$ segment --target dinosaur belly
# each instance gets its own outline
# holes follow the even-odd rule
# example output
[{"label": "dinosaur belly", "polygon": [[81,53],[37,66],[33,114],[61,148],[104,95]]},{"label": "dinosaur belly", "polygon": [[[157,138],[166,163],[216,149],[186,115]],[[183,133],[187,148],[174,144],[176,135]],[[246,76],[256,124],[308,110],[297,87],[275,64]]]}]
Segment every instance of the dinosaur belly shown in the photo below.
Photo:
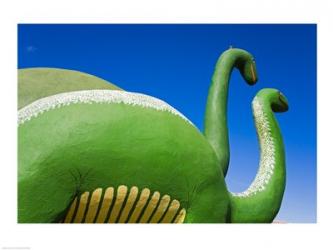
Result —
[{"label": "dinosaur belly", "polygon": [[[130,222],[182,222],[186,212],[180,208],[189,209],[198,191],[211,183],[218,181],[221,177],[215,153],[200,131],[181,114],[163,102],[146,96],[115,91],[85,91],[57,95],[40,100],[19,111],[18,143],[19,165],[18,173],[19,221],[26,222],[69,222],[87,223]],[[139,198],[148,192],[146,188],[150,190],[146,203],[142,206]],[[51,198],[49,192],[55,194]],[[72,203],[71,209],[67,207]],[[138,212],[141,205],[142,211]]]},{"label": "dinosaur belly", "polygon": [[186,211],[185,209],[181,209],[179,201],[175,199],[171,201],[170,195],[162,195],[158,192],[152,192],[147,188],[142,189],[141,192],[135,185],[129,189],[126,185],[121,185],[116,190],[113,186],[106,189],[99,188],[90,193],[86,192],[75,198],[67,212],[63,222],[66,223],[181,223],[185,220]]}]

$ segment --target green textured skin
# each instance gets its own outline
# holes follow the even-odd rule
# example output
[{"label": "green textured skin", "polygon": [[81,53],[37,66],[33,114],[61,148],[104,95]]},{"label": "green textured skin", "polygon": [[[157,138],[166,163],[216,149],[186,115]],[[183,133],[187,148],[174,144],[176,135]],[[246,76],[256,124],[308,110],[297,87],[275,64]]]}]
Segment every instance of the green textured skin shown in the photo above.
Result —
[{"label": "green textured skin", "polygon": [[256,68],[253,56],[244,50],[238,49],[229,49],[220,56],[216,65],[208,95],[206,108],[204,132],[206,138],[210,142],[216,153],[222,169],[224,176],[226,176],[229,164],[230,155],[228,130],[227,121],[227,111],[228,93],[230,76],[234,68],[238,69],[246,82],[250,85],[255,84],[258,79]]},{"label": "green textured skin", "polygon": [[263,104],[265,114],[271,127],[275,148],[275,160],[274,173],[269,181],[269,182],[264,190],[250,197],[242,198],[231,196],[231,222],[236,223],[263,223],[272,222],[280,208],[285,188],[286,177],[285,156],[284,144],[279,126],[273,112],[284,112],[288,110],[288,101],[277,89],[261,89],[256,96]]},{"label": "green textured skin", "polygon": [[[286,100],[281,101],[281,95],[277,90],[265,89],[259,92],[257,97],[262,99],[272,127],[279,159],[276,163],[275,171],[265,190],[247,197],[237,197],[228,192],[224,179],[229,161],[229,148],[225,114],[227,94],[219,95],[215,92],[226,91],[232,67],[239,68],[246,81],[251,84],[258,80],[253,65],[252,56],[243,50],[230,49],[221,56],[216,68],[208,98],[205,125],[205,135],[192,125],[180,117],[168,112],[133,105],[112,103],[74,104],[50,110],[20,125],[18,131],[18,222],[23,223],[48,223],[61,221],[74,197],[86,191],[90,192],[98,188],[116,187],[120,185],[136,186],[140,189],[147,187],[178,200],[187,211],[185,219],[185,223],[260,222],[271,222],[279,209],[282,199],[285,183],[284,149],[279,129],[271,109],[278,111],[286,110]],[[213,118],[215,111],[217,120]]]},{"label": "green textured skin", "polygon": [[120,88],[98,77],[85,73],[73,70],[53,68],[26,68],[18,70],[18,109],[19,109],[41,98],[60,93],[79,90],[98,89],[122,90]]},{"label": "green textured skin", "polygon": [[[167,112],[156,112],[156,110],[122,104],[75,104],[46,112],[19,127],[19,222],[53,222],[59,220],[75,195],[101,187],[117,186],[124,184],[141,188],[148,187],[152,190],[157,190],[179,200],[184,207],[189,208],[188,220],[199,221],[206,221],[206,214],[213,214],[217,207],[223,207],[226,212],[229,200],[225,185],[216,161],[216,157],[209,144],[197,129],[181,118]],[[212,218],[207,222],[225,222],[225,215],[218,213]],[[196,196],[204,191],[208,195],[203,200],[197,201],[200,205],[192,206],[196,201]],[[219,185],[218,203],[213,188],[207,191],[208,185]],[[195,211],[196,206],[205,213]],[[66,116],[66,121],[58,118]]]}]

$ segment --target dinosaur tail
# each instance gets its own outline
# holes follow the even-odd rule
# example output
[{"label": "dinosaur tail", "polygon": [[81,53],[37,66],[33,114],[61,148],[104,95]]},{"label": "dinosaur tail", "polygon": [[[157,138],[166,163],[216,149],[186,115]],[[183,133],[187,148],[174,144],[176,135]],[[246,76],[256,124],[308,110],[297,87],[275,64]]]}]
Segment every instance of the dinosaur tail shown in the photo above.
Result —
[{"label": "dinosaur tail", "polygon": [[285,154],[283,142],[280,130],[273,112],[283,112],[288,110],[288,105],[287,100],[278,90],[272,89],[263,89],[257,94],[252,103],[253,112],[260,148],[260,164],[258,172],[254,180],[248,189],[241,193],[230,193],[231,206],[230,217],[230,222],[235,223],[268,223],[273,221],[280,208],[284,192],[286,175],[285,164]]}]

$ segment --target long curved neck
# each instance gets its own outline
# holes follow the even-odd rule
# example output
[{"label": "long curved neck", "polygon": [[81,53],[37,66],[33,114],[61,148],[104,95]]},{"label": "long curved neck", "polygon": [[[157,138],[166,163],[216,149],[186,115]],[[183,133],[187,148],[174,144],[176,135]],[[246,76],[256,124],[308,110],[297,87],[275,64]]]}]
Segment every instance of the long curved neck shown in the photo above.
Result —
[{"label": "long curved neck", "polygon": [[[247,190],[241,194],[246,196],[265,190],[269,183],[274,183],[277,181],[282,181],[284,175],[285,155],[282,137],[279,126],[277,122],[274,114],[271,108],[271,105],[268,99],[261,99],[256,97],[253,101],[252,107],[255,121],[256,131],[257,131],[260,148],[260,160],[259,169],[255,179]],[[281,186],[280,184],[276,186]]]},{"label": "long curved neck", "polygon": [[276,119],[271,107],[270,99],[255,98],[253,102],[253,112],[260,148],[260,162],[258,171],[254,180],[246,191],[239,193],[231,193],[231,215],[230,222],[237,223],[258,222],[260,223],[273,221],[280,208],[284,192],[286,179],[285,160],[285,152],[281,133]]},{"label": "long curved neck", "polygon": [[233,68],[238,66],[245,59],[243,54],[231,49],[221,55],[216,65],[208,95],[204,125],[204,135],[210,143],[215,151],[225,177],[227,172],[230,158],[229,141],[227,122],[227,107],[228,97],[229,81]]}]

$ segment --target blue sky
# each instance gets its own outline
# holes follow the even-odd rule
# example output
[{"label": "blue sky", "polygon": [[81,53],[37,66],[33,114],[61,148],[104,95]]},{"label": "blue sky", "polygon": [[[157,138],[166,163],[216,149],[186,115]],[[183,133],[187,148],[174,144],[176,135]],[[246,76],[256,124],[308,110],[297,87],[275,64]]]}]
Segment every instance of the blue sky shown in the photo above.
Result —
[{"label": "blue sky", "polygon": [[287,159],[287,185],[281,209],[276,219],[291,222],[316,222],[316,79],[316,25],[30,25],[18,25],[18,68],[37,67],[52,67],[78,70],[101,77],[128,91],[139,92],[154,96],[166,101],[185,115],[202,131],[207,94],[215,64],[220,54],[231,46],[245,49],[255,56],[259,78],[258,84],[251,87],[245,84],[238,72],[234,71],[230,84],[228,113],[231,151],[231,160],[226,180],[230,191],[236,192],[242,191],[249,186],[258,171],[259,152],[255,129],[252,117],[251,102],[256,93],[261,89],[266,87],[279,89],[288,99],[290,108],[287,113],[276,114],[284,137]]}]

